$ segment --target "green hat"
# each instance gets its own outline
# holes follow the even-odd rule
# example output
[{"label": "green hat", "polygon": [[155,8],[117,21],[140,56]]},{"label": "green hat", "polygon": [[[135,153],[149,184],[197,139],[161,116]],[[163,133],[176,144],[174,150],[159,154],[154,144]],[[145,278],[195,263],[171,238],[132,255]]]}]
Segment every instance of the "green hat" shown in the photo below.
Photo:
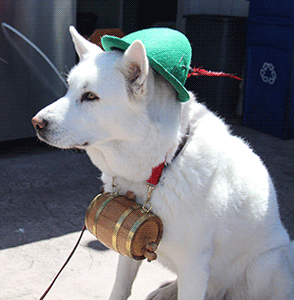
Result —
[{"label": "green hat", "polygon": [[167,28],[151,28],[134,32],[122,38],[106,35],[102,37],[101,41],[103,48],[107,51],[118,49],[125,51],[131,44],[134,40],[141,40],[145,47],[150,66],[168,81],[170,82],[178,93],[178,101],[185,102],[190,99],[188,92],[185,88],[184,85],[186,81],[191,61],[191,47],[189,42],[185,35],[175,30]]}]

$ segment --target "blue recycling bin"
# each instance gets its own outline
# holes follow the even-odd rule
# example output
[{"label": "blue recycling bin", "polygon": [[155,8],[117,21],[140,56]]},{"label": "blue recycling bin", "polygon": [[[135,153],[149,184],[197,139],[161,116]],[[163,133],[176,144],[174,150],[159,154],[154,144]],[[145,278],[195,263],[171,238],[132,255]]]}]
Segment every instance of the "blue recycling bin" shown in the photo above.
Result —
[{"label": "blue recycling bin", "polygon": [[294,4],[293,0],[251,0],[250,5],[247,29],[246,50],[246,67],[244,107],[243,122],[247,126],[278,137],[287,139],[294,138]]}]

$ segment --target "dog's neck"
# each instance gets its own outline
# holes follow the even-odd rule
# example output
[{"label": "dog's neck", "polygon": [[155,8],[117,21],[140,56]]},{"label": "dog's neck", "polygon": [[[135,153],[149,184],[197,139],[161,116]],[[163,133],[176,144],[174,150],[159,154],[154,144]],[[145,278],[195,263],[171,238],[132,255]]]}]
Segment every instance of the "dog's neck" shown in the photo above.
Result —
[{"label": "dog's neck", "polygon": [[[152,168],[156,167],[165,160],[169,163],[174,155],[182,138],[186,133],[188,120],[185,120],[186,116],[181,118],[181,105],[174,99],[163,99],[166,97],[176,96],[173,91],[166,91],[166,88],[161,86],[161,95],[155,94],[149,103],[145,117],[148,117],[147,127],[143,129],[145,132],[138,132],[135,127],[132,140],[118,140],[108,141],[88,148],[87,152],[92,161],[103,173],[102,179],[108,188],[114,176],[124,189],[133,189],[134,184],[145,185],[152,172]],[[161,81],[160,85],[164,84]]]},{"label": "dog's neck", "polygon": [[159,164],[165,159],[166,149],[160,149],[162,153],[156,153],[152,148],[148,142],[150,140],[146,135],[145,140],[141,140],[136,142],[120,141],[110,141],[97,146],[90,147],[87,152],[95,165],[104,173],[111,177],[121,177],[132,182],[141,182],[146,180],[150,176],[152,168]]}]

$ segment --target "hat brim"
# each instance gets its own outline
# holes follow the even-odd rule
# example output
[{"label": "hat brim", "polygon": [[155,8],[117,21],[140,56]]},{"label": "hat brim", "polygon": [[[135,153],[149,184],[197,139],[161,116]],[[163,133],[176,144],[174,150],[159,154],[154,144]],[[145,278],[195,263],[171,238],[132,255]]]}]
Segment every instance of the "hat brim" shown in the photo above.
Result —
[{"label": "hat brim", "polygon": [[[150,57],[147,53],[147,56],[149,60],[150,66],[162,76],[169,82],[173,85],[178,94],[178,100],[181,102],[185,102],[189,100],[190,96],[188,92],[181,82],[175,77],[171,74],[158,62],[152,57]],[[113,36],[106,35],[101,38],[101,43],[105,51],[109,51],[116,50],[116,49],[125,51],[130,45],[131,44],[117,37]]]}]

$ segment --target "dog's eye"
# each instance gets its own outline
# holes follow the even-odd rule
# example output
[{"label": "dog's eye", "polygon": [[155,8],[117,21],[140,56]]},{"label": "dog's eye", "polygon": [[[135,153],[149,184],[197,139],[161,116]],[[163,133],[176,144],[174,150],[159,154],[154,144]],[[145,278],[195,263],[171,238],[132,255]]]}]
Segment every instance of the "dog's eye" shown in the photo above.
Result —
[{"label": "dog's eye", "polygon": [[98,96],[91,92],[87,92],[83,94],[81,100],[82,101],[91,101],[98,100],[99,98]]}]

